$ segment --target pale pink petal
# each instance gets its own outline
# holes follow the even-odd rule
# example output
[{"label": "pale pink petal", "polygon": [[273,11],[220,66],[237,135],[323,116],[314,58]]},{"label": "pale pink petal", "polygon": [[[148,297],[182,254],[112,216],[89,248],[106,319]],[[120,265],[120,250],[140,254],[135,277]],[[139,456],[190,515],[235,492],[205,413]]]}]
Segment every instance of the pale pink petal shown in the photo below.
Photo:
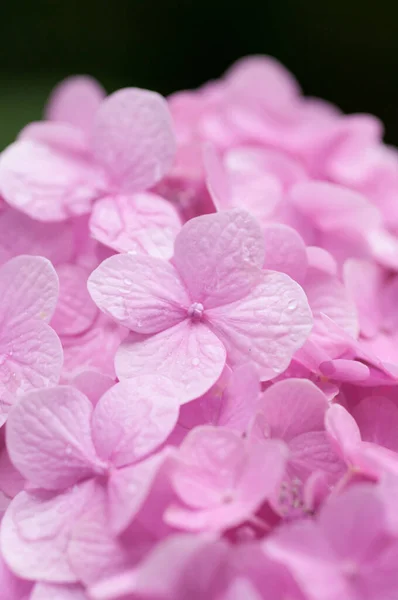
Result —
[{"label": "pale pink petal", "polygon": [[3,329],[0,341],[0,424],[4,423],[10,406],[18,396],[27,391],[36,388],[47,387],[58,383],[62,369],[63,357],[62,345],[57,335],[47,324],[40,321],[30,320],[7,329]]},{"label": "pale pink petal", "polygon": [[206,180],[206,184],[215,206],[219,210],[233,208],[231,192],[227,173],[221,158],[215,147],[210,144],[206,144],[203,149],[203,158]]},{"label": "pale pink petal", "polygon": [[346,600],[357,600],[351,593],[351,587],[340,570],[335,554],[315,522],[307,519],[280,528],[277,533],[267,538],[265,546],[267,555],[286,566],[289,570],[305,594],[305,598],[309,600],[336,600],[340,598]]},{"label": "pale pink petal", "polygon": [[175,253],[173,261],[188,289],[193,302],[201,303],[207,308],[218,306],[244,297],[260,279],[256,267],[262,268],[264,260],[264,241],[260,226],[246,211],[234,210],[194,218],[187,222],[177,236],[175,243]]},{"label": "pale pink petal", "polygon": [[[205,593],[219,568],[226,553],[226,544],[221,540],[216,540],[212,534],[192,535],[175,533],[157,544],[136,567],[114,577],[95,584],[90,590],[92,598],[96,600],[116,600],[120,598],[138,597],[159,598],[171,598],[181,600],[186,597],[189,589],[190,598],[200,599],[194,592]],[[200,573],[200,577],[195,576]]]},{"label": "pale pink petal", "polygon": [[136,464],[120,469],[114,470],[111,474],[108,484],[108,511],[111,529],[115,534],[119,534],[127,528],[144,504],[150,492],[159,471],[162,467],[169,456],[168,448],[151,456]]},{"label": "pale pink petal", "polygon": [[155,385],[157,376],[161,378],[166,377],[175,387],[175,393],[182,404],[202,395],[215,383],[220,376],[225,365],[226,355],[224,346],[215,334],[210,331],[204,324],[185,321],[171,328],[152,336],[131,335],[118,349],[115,360],[115,366],[119,379],[134,378],[140,375],[153,375]]},{"label": "pale pink petal", "polygon": [[358,446],[361,442],[361,436],[359,428],[354,419],[344,407],[334,403],[328,410],[325,416],[325,428],[337,452],[345,459],[351,460],[352,453]]},{"label": "pale pink petal", "polygon": [[382,268],[376,264],[368,261],[356,259],[350,259],[345,262],[343,272],[345,286],[356,306],[358,311],[358,317],[361,333],[367,337],[373,337],[378,331],[382,317],[381,312],[381,303],[382,299],[380,296],[384,278]]},{"label": "pale pink petal", "polygon": [[54,268],[48,260],[42,257],[34,256],[19,256],[10,260],[0,268],[0,288],[1,292],[0,307],[2,314],[2,320],[7,322],[7,327],[15,326],[28,319],[39,319],[48,323],[54,312],[57,302],[59,289],[58,278]]},{"label": "pale pink petal", "polygon": [[87,290],[87,281],[88,275],[85,269],[72,264],[65,264],[58,267],[57,272],[59,278],[60,290],[59,299],[56,310],[51,322],[52,326],[60,336],[65,335],[76,335],[84,333],[93,323],[97,316],[98,310],[91,298]]},{"label": "pale pink petal", "polygon": [[[25,481],[24,477],[21,474],[14,466],[10,460],[8,452],[5,445],[0,452],[0,491],[10,499],[14,498],[18,493],[24,489]],[[5,428],[2,428],[1,432],[5,433]]]},{"label": "pale pink petal", "polygon": [[270,432],[270,437],[283,439],[284,441],[289,442],[298,435],[313,431],[320,431],[324,429],[324,419],[328,404],[325,396],[313,382],[303,379],[288,379],[274,384],[265,391],[260,399],[258,407],[263,413]]},{"label": "pale pink petal", "polygon": [[250,363],[234,368],[230,376],[227,385],[223,392],[221,401],[219,403],[218,418],[216,424],[233,429],[242,433],[247,431],[248,425],[259,403],[260,387],[259,377],[256,369]]},{"label": "pale pink petal", "polygon": [[174,427],[178,417],[180,402],[174,388],[168,378],[157,378],[156,386],[153,385],[153,377],[149,376],[120,382],[106,392],[96,405],[92,420],[93,440],[99,456],[104,460],[112,462],[115,466],[120,467],[136,462],[153,451],[164,442]]},{"label": "pale pink petal", "polygon": [[39,143],[61,152],[75,154],[82,157],[88,157],[90,149],[88,145],[88,141],[84,131],[79,129],[72,125],[65,123],[45,122],[41,121],[28,124],[20,133],[18,137],[18,141],[31,141]]},{"label": "pale pink petal", "polygon": [[90,221],[90,227],[91,235],[100,242],[119,252],[142,253],[168,260],[173,256],[174,240],[181,227],[181,223],[178,213],[171,203],[152,193],[137,193],[127,196],[120,195],[104,198],[95,204]]},{"label": "pale pink petal", "polygon": [[357,311],[354,303],[349,296],[344,286],[337,278],[313,269],[309,269],[305,282],[304,287],[314,319],[314,328],[311,335],[311,339],[334,357],[335,348],[334,341],[330,337],[329,331],[324,327],[323,320],[324,314],[348,334],[354,338],[358,337],[359,329]]},{"label": "pale pink petal", "polygon": [[116,92],[103,101],[95,116],[92,141],[94,157],[107,171],[122,192],[134,192],[147,190],[162,179],[172,166],[175,152],[175,141],[171,116],[165,99],[155,92],[133,88],[126,88]]},{"label": "pale pink petal", "polygon": [[37,583],[29,599],[30,600],[89,600],[82,586],[78,584],[74,585],[66,584],[53,584]]},{"label": "pale pink petal", "polygon": [[289,461],[288,472],[291,476],[296,477],[304,481],[313,473],[320,471],[326,474],[328,482],[335,483],[339,477],[343,475],[346,467],[334,450],[326,432],[313,430],[296,436],[289,444],[289,449],[291,453]]},{"label": "pale pink petal", "polygon": [[17,141],[6,149],[0,156],[0,190],[7,203],[39,221],[62,221],[72,216],[84,214],[90,211],[91,204],[99,195],[104,186],[103,175],[89,163],[75,157],[58,152],[43,144],[32,141]]},{"label": "pale pink petal", "polygon": [[92,491],[92,496],[89,502],[71,525],[67,551],[68,562],[79,580],[86,585],[95,583],[102,579],[123,571],[130,566],[136,557],[135,555],[143,552],[143,541],[148,546],[148,539],[141,540],[136,534],[131,540],[123,539],[114,535],[111,530],[109,521],[108,498],[106,489],[98,481]]},{"label": "pale pink petal", "polygon": [[208,322],[227,348],[228,363],[234,365],[250,361],[257,366],[261,381],[273,379],[287,368],[293,355],[304,343],[312,329],[312,315],[302,288],[285,274],[268,271],[263,273],[261,284],[257,285],[247,296],[235,302],[206,311]]},{"label": "pale pink petal", "polygon": [[73,76],[66,79],[59,83],[51,93],[46,109],[46,118],[51,121],[56,121],[70,124],[86,132],[90,132],[93,122],[94,117],[102,102],[106,95],[105,91],[102,87],[94,78],[87,76]]},{"label": "pale pink petal", "polygon": [[288,275],[301,284],[305,277],[307,271],[308,263],[305,244],[299,234],[292,228],[282,224],[274,223],[269,223],[264,225],[265,253],[264,269],[282,272]]},{"label": "pale pink petal", "polygon": [[43,256],[50,260],[54,265],[71,260],[75,252],[73,229],[71,222],[55,223],[45,223],[34,220],[22,213],[5,205],[0,214],[0,264],[18,255],[25,254]]},{"label": "pale pink petal", "polygon": [[309,267],[330,275],[335,277],[337,274],[337,265],[336,261],[330,253],[326,250],[320,247],[316,246],[308,246],[306,249],[308,263]]},{"label": "pale pink petal", "polygon": [[347,230],[357,231],[361,233],[369,227],[374,228],[380,221],[380,214],[376,207],[369,202],[366,197],[347,188],[325,182],[312,181],[310,182],[300,182],[292,189],[290,197],[295,206],[312,220],[322,231]]},{"label": "pale pink petal", "polygon": [[7,422],[6,438],[11,460],[21,473],[34,485],[51,490],[64,489],[93,474],[100,467],[91,438],[91,417],[93,408],[91,402],[80,392],[68,386],[59,386],[52,388],[32,391],[24,396],[11,410]]},{"label": "pale pink petal", "polygon": [[64,378],[73,377],[77,375],[83,370],[92,369],[100,371],[105,375],[115,378],[114,361],[116,351],[122,341],[127,335],[128,331],[124,328],[118,325],[103,313],[100,313],[94,325],[86,332],[79,336],[64,336],[62,341],[64,352]]},{"label": "pale pink petal", "polygon": [[115,379],[105,373],[100,372],[93,369],[85,369],[70,377],[68,383],[84,394],[91,402],[95,406],[100,398],[105,394],[105,392],[115,384]]},{"label": "pale pink petal", "polygon": [[180,322],[185,316],[191,303],[175,268],[165,261],[145,255],[133,256],[126,254],[119,254],[106,259],[90,276],[88,282],[88,289],[94,301],[102,311],[109,315],[128,328],[143,334],[154,333],[164,330]]},{"label": "pale pink petal", "polygon": [[77,577],[71,569],[67,557],[66,553],[72,527],[76,519],[80,515],[91,498],[94,489],[93,482],[90,481],[73,487],[62,495],[51,495],[42,493],[30,494],[22,492],[12,501],[2,521],[0,535],[1,547],[4,558],[12,570],[21,577],[45,582],[64,583],[72,583],[77,581]]}]

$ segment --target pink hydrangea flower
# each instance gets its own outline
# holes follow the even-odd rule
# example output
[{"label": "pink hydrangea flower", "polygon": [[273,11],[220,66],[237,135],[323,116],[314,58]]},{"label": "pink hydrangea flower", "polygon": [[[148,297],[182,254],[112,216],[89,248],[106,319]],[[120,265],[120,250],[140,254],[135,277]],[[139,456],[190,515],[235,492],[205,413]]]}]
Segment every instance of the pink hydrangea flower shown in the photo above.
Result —
[{"label": "pink hydrangea flower", "polygon": [[277,441],[258,442],[243,439],[233,431],[220,427],[197,427],[189,433],[180,446],[176,467],[172,475],[173,486],[182,504],[170,506],[166,511],[165,518],[168,523],[182,529],[215,531],[230,528],[250,519],[265,500],[271,497],[282,478],[287,455],[285,446]]},{"label": "pink hydrangea flower", "polygon": [[96,269],[89,279],[89,290],[95,302],[103,311],[134,332],[121,346],[116,357],[116,371],[120,379],[130,378],[145,372],[168,377],[178,391],[181,404],[198,397],[208,390],[219,377],[227,360],[231,366],[251,360],[258,367],[260,378],[267,381],[286,368],[294,352],[303,344],[311,329],[311,314],[304,294],[300,287],[284,274],[260,271],[264,258],[264,244],[262,234],[256,222],[246,212],[232,211],[219,214],[199,217],[187,222],[176,239],[172,264],[151,257],[124,255],[110,257]]},{"label": "pink hydrangea flower", "polygon": [[[142,193],[161,179],[171,166],[175,151],[175,145],[170,117],[164,100],[156,93],[132,88],[118,91],[99,103],[92,119],[88,120],[83,130],[81,125],[87,110],[98,103],[92,98],[86,98],[89,107],[82,107],[82,114],[71,115],[75,101],[71,96],[82,92],[75,87],[82,87],[82,82],[71,82],[68,90],[61,90],[61,99],[54,99],[50,113],[56,121],[40,123],[23,132],[21,138],[2,153],[0,161],[0,191],[7,203],[39,221],[59,221],[90,212],[92,203],[97,200],[91,220],[92,235],[115,250],[136,250],[170,256],[174,237],[180,226],[179,216],[170,204],[155,195]],[[88,136],[86,129],[91,122]]]},{"label": "pink hydrangea flower", "polygon": [[[2,524],[2,547],[7,561],[17,573],[24,577],[59,582],[75,581],[67,564],[65,553],[69,530],[88,502],[94,502],[95,493],[101,494],[104,486],[111,528],[118,533],[126,528],[145,500],[157,471],[164,458],[161,453],[153,454],[172,430],[178,417],[178,401],[166,381],[161,396],[155,398],[149,383],[141,379],[136,390],[129,384],[119,383],[104,394],[94,407],[88,398],[72,387],[62,386],[30,392],[13,408],[7,426],[7,446],[13,463],[33,488],[39,488],[38,492],[21,492],[13,501]],[[43,524],[47,519],[49,530],[29,524],[29,517],[40,513]],[[57,559],[50,557],[56,545],[59,551]]]}]

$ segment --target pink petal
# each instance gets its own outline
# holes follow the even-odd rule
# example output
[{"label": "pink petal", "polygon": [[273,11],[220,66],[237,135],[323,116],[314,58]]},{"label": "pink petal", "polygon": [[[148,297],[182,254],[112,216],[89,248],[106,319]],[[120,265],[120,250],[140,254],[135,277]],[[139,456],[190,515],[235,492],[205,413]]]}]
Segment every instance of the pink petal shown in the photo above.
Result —
[{"label": "pink petal", "polygon": [[15,326],[28,319],[40,319],[48,323],[54,312],[58,297],[59,287],[57,274],[49,261],[43,257],[33,256],[19,256],[10,260],[0,268],[0,287],[1,291],[0,308],[8,327]]},{"label": "pink petal", "polygon": [[248,359],[257,366],[261,381],[272,379],[286,369],[294,353],[303,345],[311,330],[312,318],[306,297],[301,287],[285,274],[268,271],[263,273],[261,283],[255,287],[251,293],[239,300],[226,305],[205,311],[210,325],[220,338],[227,349],[228,363],[234,365],[246,362]]},{"label": "pink petal", "polygon": [[104,244],[119,252],[142,253],[168,260],[173,256],[174,239],[181,227],[181,222],[177,212],[171,203],[154,194],[146,193],[128,195],[130,196],[116,196],[105,198],[95,203],[90,222],[90,230],[93,237]]},{"label": "pink petal", "polygon": [[110,525],[114,534],[120,534],[127,528],[143,506],[150,492],[159,471],[169,456],[167,449],[165,451],[156,453],[151,456],[136,464],[116,470],[112,473],[108,483],[108,505]]},{"label": "pink petal", "polygon": [[267,270],[279,271],[285,273],[301,284],[304,279],[307,271],[308,263],[305,244],[299,234],[292,228],[282,224],[274,223],[269,223],[264,226],[265,250],[265,259],[263,268]]},{"label": "pink petal", "polygon": [[156,377],[166,377],[175,387],[175,393],[182,405],[204,394],[219,378],[225,365],[226,354],[222,342],[203,324],[185,320],[171,328],[152,336],[131,335],[120,347],[115,358],[115,368],[120,379],[134,378],[140,375],[152,375],[156,384]]},{"label": "pink petal", "polygon": [[37,583],[34,588],[33,592],[29,599],[30,600],[52,600],[87,600],[88,597],[84,591],[83,587],[80,585],[58,584],[60,585],[53,584]]},{"label": "pink petal", "polygon": [[66,79],[59,83],[52,92],[46,108],[46,118],[51,121],[57,121],[70,124],[86,132],[90,132],[93,123],[93,119],[103,100],[106,94],[101,85],[93,78],[86,76],[74,76]]},{"label": "pink petal", "polygon": [[94,324],[87,332],[79,336],[68,336],[63,338],[64,360],[64,378],[77,376],[82,370],[89,369],[99,370],[105,375],[115,378],[114,363],[115,353],[120,344],[127,334],[127,330],[115,323],[101,312]]},{"label": "pink petal", "polygon": [[160,332],[180,322],[186,314],[191,303],[174,267],[165,261],[144,255],[134,256],[125,254],[112,256],[104,261],[90,276],[88,282],[88,289],[94,301],[102,311],[109,315],[128,328],[143,334]]},{"label": "pink petal", "polygon": [[322,231],[345,230],[357,231],[361,233],[371,224],[373,229],[380,221],[380,215],[377,209],[367,199],[359,193],[340,186],[329,183],[317,181],[299,182],[291,191],[291,200],[297,208],[315,222]]},{"label": "pink petal", "polygon": [[381,310],[380,295],[383,282],[383,271],[378,265],[365,260],[353,259],[345,261],[343,274],[345,287],[354,301],[358,311],[358,316],[361,333],[367,337],[373,337],[377,332],[379,328],[381,319]]},{"label": "pink petal", "polygon": [[75,520],[82,512],[92,496],[94,482],[90,481],[72,488],[63,494],[59,495],[29,494],[23,491],[12,501],[2,521],[0,536],[3,555],[7,563],[16,574],[24,578],[46,582],[63,583],[72,583],[78,580],[70,567],[66,553],[72,527]]},{"label": "pink petal", "polygon": [[27,394],[14,406],[9,415],[6,432],[8,448],[12,462],[25,477],[36,486],[51,490],[64,489],[93,474],[96,468],[100,467],[91,438],[91,426],[92,404],[84,395],[70,387],[61,386],[53,388],[34,391]]},{"label": "pink petal", "polygon": [[67,557],[72,569],[79,581],[89,585],[123,571],[130,566],[141,549],[142,541],[135,534],[134,544],[129,540],[116,537],[110,529],[107,491],[98,481],[92,489],[92,495],[89,502],[71,525],[70,532],[70,537],[67,548]]},{"label": "pink petal", "polygon": [[265,546],[267,554],[275,560],[285,565],[293,575],[308,600],[333,600],[340,598],[346,600],[355,600],[350,591],[351,587],[340,571],[337,559],[321,531],[312,520],[304,520],[283,527],[274,535],[268,538]]},{"label": "pink petal", "polygon": [[398,450],[398,438],[397,434],[398,428],[398,408],[396,404],[386,397],[377,396],[375,397],[365,397],[352,411],[353,416],[360,430],[362,439],[365,441],[374,443],[385,447],[397,452]]},{"label": "pink petal", "polygon": [[[220,567],[226,551],[225,543],[220,540],[215,540],[214,536],[207,534],[201,536],[175,533],[157,544],[137,566],[121,574],[102,582],[96,583],[90,591],[92,596],[95,600],[107,600],[132,597],[165,598],[173,598],[173,600],[183,600],[188,590],[195,594],[195,599],[199,598],[193,590],[192,584],[197,587],[198,593],[205,593],[216,572]],[[200,572],[200,580],[194,576]]]},{"label": "pink petal", "polygon": [[330,406],[325,417],[325,427],[333,444],[342,457],[347,458],[350,462],[351,453],[361,442],[361,436],[359,428],[354,419],[345,408],[337,404]]},{"label": "pink petal", "polygon": [[87,290],[87,280],[88,276],[86,270],[73,264],[66,264],[58,267],[57,271],[60,282],[60,298],[55,313],[51,322],[52,327],[56,330],[59,335],[76,335],[84,333],[93,323],[97,315],[98,311]]},{"label": "pink petal", "polygon": [[43,256],[57,264],[71,260],[75,251],[73,229],[71,223],[45,223],[34,220],[18,211],[6,206],[0,213],[0,264],[18,255],[25,254]]},{"label": "pink petal", "polygon": [[264,244],[263,235],[258,224],[247,212],[234,210],[194,218],[184,225],[175,242],[175,253],[173,261],[180,275],[188,288],[192,301],[201,303],[207,308],[218,306],[243,298],[260,279],[256,267],[262,267],[264,259]]},{"label": "pink petal", "polygon": [[295,437],[289,444],[289,449],[291,453],[288,468],[289,472],[303,481],[307,479],[311,474],[317,471],[321,471],[327,475],[329,482],[335,483],[345,472],[345,466],[333,449],[330,441],[325,431],[309,431]]},{"label": "pink petal", "polygon": [[105,373],[102,373],[93,369],[85,369],[71,377],[69,383],[74,387],[85,395],[89,399],[93,406],[95,406],[100,398],[105,394],[105,392],[115,384],[115,380],[110,376]]},{"label": "pink petal", "polygon": [[258,407],[264,415],[266,422],[270,429],[270,437],[279,438],[287,442],[301,434],[313,431],[320,431],[324,429],[324,419],[328,404],[325,396],[314,383],[308,380],[302,379],[289,379],[272,384],[262,395]]},{"label": "pink petal", "polygon": [[120,382],[106,392],[96,405],[92,420],[93,440],[98,453],[103,460],[110,461],[117,467],[125,466],[138,461],[153,451],[164,442],[174,427],[178,417],[179,409],[179,398],[169,380],[157,378],[156,387],[153,386],[153,378],[136,377],[138,379]]},{"label": "pink petal", "polygon": [[104,185],[103,176],[88,163],[72,156],[68,156],[54,150],[49,147],[34,141],[17,141],[6,149],[2,154],[0,160],[0,190],[5,199],[11,206],[40,221],[62,221],[72,216],[84,214],[90,211],[92,201],[97,198]]},{"label": "pink petal", "polygon": [[47,387],[58,383],[62,368],[63,356],[61,343],[57,335],[47,324],[40,321],[31,320],[13,326],[8,329],[3,330],[3,334],[0,340],[0,424],[4,424],[11,403],[15,401],[16,397],[29,390],[36,388]]},{"label": "pink petal", "polygon": [[335,348],[333,341],[330,337],[329,332],[323,327],[323,315],[325,315],[340,327],[347,333],[354,338],[358,337],[359,329],[356,307],[348,295],[346,289],[338,279],[318,271],[314,269],[310,269],[307,275],[304,287],[314,318],[314,329],[310,337],[314,342],[333,355]]},{"label": "pink petal", "polygon": [[94,155],[97,160],[106,170],[123,192],[138,192],[150,188],[163,178],[172,166],[175,152],[175,142],[172,121],[165,99],[155,92],[133,88],[127,88],[115,92],[103,101],[95,116],[92,142]]},{"label": "pink petal", "polygon": [[73,154],[82,157],[88,157],[90,149],[88,145],[88,141],[84,131],[66,123],[45,122],[41,121],[28,124],[20,133],[18,137],[18,141],[33,141],[44,145],[57,151]]},{"label": "pink petal", "polygon": [[251,364],[244,364],[234,369],[231,374],[228,382],[222,396],[222,400],[220,404],[218,419],[216,424],[233,429],[242,433],[247,431],[248,425],[259,402],[260,386],[259,378],[256,370]]},{"label": "pink petal", "polygon": [[12,572],[4,561],[0,553],[0,600],[24,600],[31,599],[30,592],[32,584],[31,582],[21,579]]}]

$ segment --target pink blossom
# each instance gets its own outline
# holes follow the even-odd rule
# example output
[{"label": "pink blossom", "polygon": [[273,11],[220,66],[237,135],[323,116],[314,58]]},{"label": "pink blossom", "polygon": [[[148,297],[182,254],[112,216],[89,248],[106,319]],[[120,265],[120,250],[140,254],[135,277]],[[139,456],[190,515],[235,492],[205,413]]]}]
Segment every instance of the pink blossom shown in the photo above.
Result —
[{"label": "pink blossom", "polygon": [[[149,382],[137,381],[137,390],[129,384],[119,383],[104,394],[95,406],[77,389],[65,386],[31,392],[23,397],[13,408],[7,426],[7,446],[13,463],[36,491],[22,492],[14,499],[3,522],[2,530],[4,551],[15,572],[27,577],[59,582],[70,582],[75,580],[66,561],[65,554],[70,527],[96,493],[101,493],[101,486],[105,486],[111,528],[118,532],[126,528],[145,500],[157,470],[164,459],[161,453],[151,454],[167,437],[178,417],[178,403],[166,381],[161,396],[154,398]],[[43,528],[30,523],[29,516],[41,513]],[[59,551],[58,557],[50,557],[56,545]],[[47,533],[44,525],[47,521],[49,529]]]},{"label": "pink blossom", "polygon": [[182,529],[191,530],[220,530],[230,528],[250,519],[264,501],[273,494],[283,475],[286,458],[286,453],[284,445],[274,441],[258,442],[243,439],[231,430],[219,427],[197,427],[189,433],[180,446],[176,467],[172,477],[173,486],[182,504],[170,506],[166,511],[165,518],[167,522]]},{"label": "pink blossom", "polygon": [[250,360],[258,366],[261,380],[270,379],[286,368],[293,354],[304,342],[311,328],[311,315],[304,295],[300,287],[284,274],[260,271],[264,258],[264,245],[261,232],[256,222],[245,213],[238,210],[212,215],[199,217],[186,223],[176,239],[172,265],[151,257],[124,255],[109,257],[91,276],[88,284],[91,295],[100,308],[119,322],[133,331],[129,339],[121,345],[116,358],[116,368],[119,378],[131,378],[139,373],[148,372],[168,377],[177,388],[182,404],[198,397],[207,391],[219,377],[227,360],[231,366]]}]

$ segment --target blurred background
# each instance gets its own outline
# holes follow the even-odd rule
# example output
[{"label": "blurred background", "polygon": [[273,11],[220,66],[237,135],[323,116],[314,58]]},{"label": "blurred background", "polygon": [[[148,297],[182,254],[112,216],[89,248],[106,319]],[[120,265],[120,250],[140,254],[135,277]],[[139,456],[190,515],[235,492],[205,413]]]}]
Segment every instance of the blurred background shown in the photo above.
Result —
[{"label": "blurred background", "polygon": [[18,0],[0,0],[0,149],[12,140],[20,128],[29,121],[40,117],[43,105],[50,89],[59,80],[72,73],[88,73],[98,78],[109,91],[128,85],[151,88],[166,95],[178,89],[195,87],[209,79],[217,77],[237,58],[252,53],[269,53],[284,63],[298,78],[306,94],[324,97],[336,103],[346,112],[372,112],[385,122],[387,142],[398,144],[398,0],[189,0]]}]

